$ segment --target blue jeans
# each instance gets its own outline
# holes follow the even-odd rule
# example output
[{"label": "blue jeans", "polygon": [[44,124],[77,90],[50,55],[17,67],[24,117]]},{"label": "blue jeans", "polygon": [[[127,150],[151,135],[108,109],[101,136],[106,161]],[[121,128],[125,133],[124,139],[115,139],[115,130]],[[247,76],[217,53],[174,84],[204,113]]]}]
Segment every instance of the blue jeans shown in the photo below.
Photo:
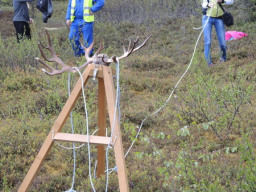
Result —
[{"label": "blue jeans", "polygon": [[[210,51],[211,43],[211,38],[212,26],[214,25],[218,40],[220,48],[220,56],[222,61],[226,61],[226,51],[225,32],[225,27],[222,19],[214,18],[215,17],[210,17],[204,29],[204,55],[206,60],[209,65],[212,64],[212,60]],[[202,20],[203,27],[206,22],[209,16],[203,15]]]},{"label": "blue jeans", "polygon": [[[87,23],[89,22],[86,22],[82,19],[75,19],[71,24],[70,29],[69,38],[76,57],[79,57],[85,54],[84,50],[83,49],[79,40],[81,35],[82,33],[83,35],[84,45],[85,47],[89,47],[93,41],[93,22]],[[93,52],[93,48],[90,53],[91,55]]]}]

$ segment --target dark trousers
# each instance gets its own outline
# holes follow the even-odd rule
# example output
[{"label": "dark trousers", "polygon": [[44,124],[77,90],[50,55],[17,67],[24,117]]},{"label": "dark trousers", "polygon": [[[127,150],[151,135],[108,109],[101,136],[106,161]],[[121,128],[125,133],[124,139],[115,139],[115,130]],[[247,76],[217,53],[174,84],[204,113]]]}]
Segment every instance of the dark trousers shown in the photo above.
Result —
[{"label": "dark trousers", "polygon": [[25,35],[26,38],[31,39],[31,37],[30,28],[28,23],[23,21],[13,21],[14,26],[16,30],[17,40],[19,43],[19,40],[23,39],[24,35]]}]

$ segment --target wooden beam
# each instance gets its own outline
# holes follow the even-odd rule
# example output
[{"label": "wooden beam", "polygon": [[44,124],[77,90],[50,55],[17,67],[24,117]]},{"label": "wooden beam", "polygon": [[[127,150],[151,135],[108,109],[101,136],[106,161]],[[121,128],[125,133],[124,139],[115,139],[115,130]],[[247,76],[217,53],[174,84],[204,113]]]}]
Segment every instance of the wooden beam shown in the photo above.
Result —
[{"label": "wooden beam", "polygon": [[[106,136],[106,117],[107,113],[106,108],[106,97],[104,85],[104,80],[99,78],[98,81],[98,129],[99,127],[98,134],[100,136]],[[97,177],[101,177],[99,176],[106,174],[104,173],[105,169],[105,146],[99,145],[97,147],[98,154],[97,155]],[[102,67],[101,70],[102,72]]]},{"label": "wooden beam", "polygon": [[[54,137],[53,139],[57,141],[71,142],[84,143],[88,143],[88,136],[86,135],[77,134],[63,133],[57,133]],[[90,135],[89,138],[89,143],[91,144],[108,145],[110,141],[110,137],[100,136],[94,136]]]},{"label": "wooden beam", "polygon": [[118,118],[118,109],[117,112],[115,122],[114,122],[115,104],[115,90],[113,81],[113,77],[111,68],[104,66],[103,67],[103,73],[105,85],[105,89],[106,95],[108,112],[110,120],[111,130],[112,128],[113,122],[115,123],[115,129],[113,134],[114,150],[115,158],[117,169],[120,192],[129,192],[129,188],[128,181],[127,173],[123,149],[121,132],[119,123]]}]

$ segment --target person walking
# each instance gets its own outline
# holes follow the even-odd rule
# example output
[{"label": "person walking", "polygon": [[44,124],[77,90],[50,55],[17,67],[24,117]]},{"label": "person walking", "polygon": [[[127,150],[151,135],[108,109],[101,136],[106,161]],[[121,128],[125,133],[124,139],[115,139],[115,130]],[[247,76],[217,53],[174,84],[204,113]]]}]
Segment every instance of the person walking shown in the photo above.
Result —
[{"label": "person walking", "polygon": [[32,17],[31,19],[29,16],[29,12],[27,2],[31,2],[35,0],[13,0],[14,15],[13,19],[13,23],[16,31],[17,40],[18,44],[24,37],[24,35],[27,39],[31,39],[31,32],[30,28],[29,23],[33,23]]},{"label": "person walking", "polygon": [[204,27],[204,56],[208,65],[208,66],[212,66],[212,60],[210,51],[212,36],[211,38],[212,29],[212,25],[213,27],[214,25],[217,36],[220,48],[220,58],[219,62],[224,62],[227,60],[226,51],[225,32],[225,28],[222,16],[224,13],[220,6],[220,2],[223,5],[230,5],[234,3],[234,1],[232,0],[203,0],[202,3],[202,8],[206,10],[206,14],[202,16],[202,23]]},{"label": "person walking", "polygon": [[[84,50],[83,49],[79,40],[82,33],[83,36],[84,44],[85,47],[89,47],[92,44],[93,40],[93,31],[94,17],[94,13],[100,10],[101,10],[105,3],[105,0],[69,0],[66,16],[66,24],[71,27],[70,28],[69,39],[71,43],[72,47],[73,50],[76,57],[79,57],[85,54]],[[90,57],[93,53],[93,48],[90,53]]]}]

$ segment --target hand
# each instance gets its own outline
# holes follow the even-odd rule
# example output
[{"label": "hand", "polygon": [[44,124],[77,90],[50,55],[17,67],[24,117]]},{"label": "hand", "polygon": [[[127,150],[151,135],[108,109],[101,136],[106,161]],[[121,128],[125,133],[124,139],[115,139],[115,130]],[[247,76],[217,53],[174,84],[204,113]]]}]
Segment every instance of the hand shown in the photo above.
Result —
[{"label": "hand", "polygon": [[94,14],[91,10],[89,11],[91,15],[95,15]]},{"label": "hand", "polygon": [[35,23],[34,22],[32,18],[29,18],[29,23],[31,24]]},{"label": "hand", "polygon": [[69,27],[71,24],[71,20],[66,20],[66,23]]},{"label": "hand", "polygon": [[208,3],[207,6],[211,8],[212,7],[215,5],[212,3]]}]

